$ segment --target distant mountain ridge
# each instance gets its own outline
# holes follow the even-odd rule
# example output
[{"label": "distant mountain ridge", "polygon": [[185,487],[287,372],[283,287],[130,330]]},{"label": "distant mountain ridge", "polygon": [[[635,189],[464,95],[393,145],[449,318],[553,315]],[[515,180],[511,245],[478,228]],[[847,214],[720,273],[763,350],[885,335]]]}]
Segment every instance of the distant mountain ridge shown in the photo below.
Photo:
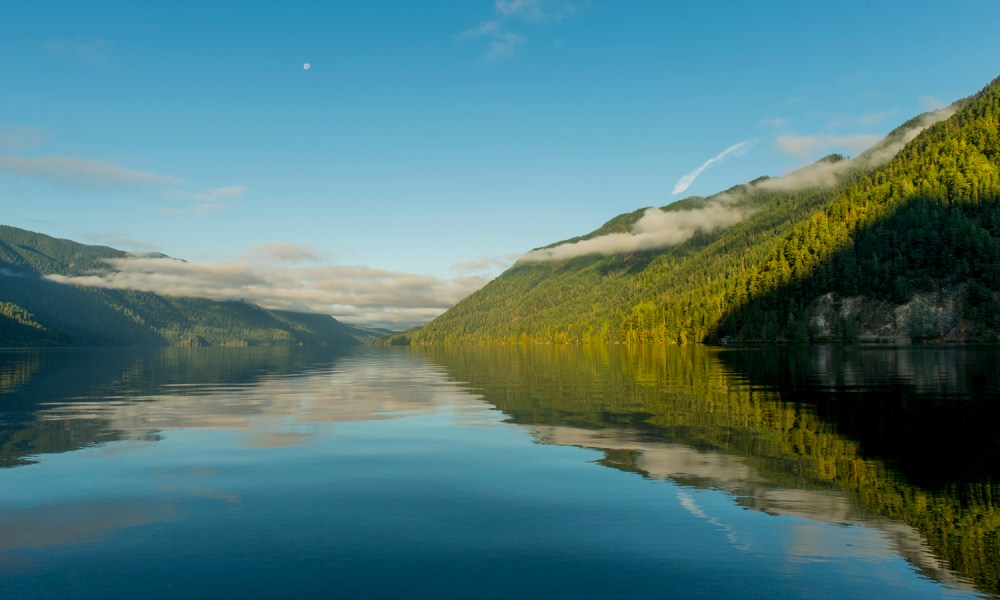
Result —
[{"label": "distant mountain ridge", "polygon": [[266,309],[239,301],[222,302],[197,298],[170,297],[142,291],[105,289],[62,284],[46,279],[47,275],[77,276],[110,271],[107,260],[128,257],[129,253],[109,247],[86,245],[0,224],[0,347],[83,346],[234,345],[238,346],[281,345],[342,346],[377,337],[380,333],[344,324],[329,316]]},{"label": "distant mountain ridge", "polygon": [[[781,178],[761,178],[707,198],[691,197],[659,209],[642,209],[616,217],[591,233],[533,251],[493,281],[427,325],[389,338],[391,344],[619,342],[682,343],[712,341],[997,340],[1000,328],[1000,78],[975,95],[940,112],[911,119],[853,160],[833,155]],[[678,227],[677,242],[660,243],[656,227]],[[728,220],[711,221],[712,214],[725,215]]]}]

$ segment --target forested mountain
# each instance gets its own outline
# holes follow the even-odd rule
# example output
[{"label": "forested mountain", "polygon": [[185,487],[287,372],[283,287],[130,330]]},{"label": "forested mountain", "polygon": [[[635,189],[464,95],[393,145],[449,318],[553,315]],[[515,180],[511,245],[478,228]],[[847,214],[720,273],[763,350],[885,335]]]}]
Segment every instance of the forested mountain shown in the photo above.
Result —
[{"label": "forested mountain", "polygon": [[328,316],[265,309],[243,302],[224,302],[195,298],[170,297],[147,292],[75,286],[47,280],[46,275],[80,275],[109,270],[105,260],[126,257],[128,253],[108,247],[85,245],[7,226],[0,226],[0,347],[47,346],[226,345],[350,345],[375,335],[371,332],[343,324]]},{"label": "forested mountain", "polygon": [[[778,179],[762,178],[707,198],[690,198],[651,212],[641,210],[614,218],[592,234],[533,251],[499,277],[426,326],[389,338],[393,343],[558,343],[584,341],[637,342],[888,340],[934,339],[997,340],[1000,325],[1000,78],[976,95],[958,102],[947,111],[915,118],[899,127],[875,147],[854,159],[832,156]],[[657,228],[680,226],[688,226],[687,238],[670,245],[644,242]]]}]

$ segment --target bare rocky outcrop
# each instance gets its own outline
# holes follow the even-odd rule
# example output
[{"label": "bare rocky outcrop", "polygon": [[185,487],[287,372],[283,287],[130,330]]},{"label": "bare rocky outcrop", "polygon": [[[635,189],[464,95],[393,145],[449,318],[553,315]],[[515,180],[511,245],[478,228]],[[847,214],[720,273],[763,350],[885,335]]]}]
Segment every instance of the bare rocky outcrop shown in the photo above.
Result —
[{"label": "bare rocky outcrop", "polygon": [[914,294],[906,303],[898,304],[862,296],[843,297],[831,292],[817,298],[807,306],[810,329],[813,339],[851,339],[862,342],[908,343],[918,341],[964,342],[976,340],[971,322],[961,319],[967,285],[962,284]]}]

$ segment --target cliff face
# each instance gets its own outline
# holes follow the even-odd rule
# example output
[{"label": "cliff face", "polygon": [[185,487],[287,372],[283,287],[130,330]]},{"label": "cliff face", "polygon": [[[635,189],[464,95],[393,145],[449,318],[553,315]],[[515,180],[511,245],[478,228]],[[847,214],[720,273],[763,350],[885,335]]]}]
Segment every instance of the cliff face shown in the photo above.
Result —
[{"label": "cliff face", "polygon": [[914,294],[910,300],[901,304],[893,304],[887,301],[863,296],[844,297],[831,292],[816,299],[807,308],[811,338],[815,340],[844,340],[864,342],[904,343],[929,341],[958,342],[982,341],[990,338],[971,319],[963,318],[968,285],[960,284],[933,291]]}]

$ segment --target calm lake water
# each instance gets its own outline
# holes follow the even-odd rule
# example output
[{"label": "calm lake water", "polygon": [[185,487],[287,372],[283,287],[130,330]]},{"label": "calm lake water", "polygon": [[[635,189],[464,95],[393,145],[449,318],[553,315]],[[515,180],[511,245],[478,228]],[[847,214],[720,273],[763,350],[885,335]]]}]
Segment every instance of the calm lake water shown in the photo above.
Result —
[{"label": "calm lake water", "polygon": [[7,598],[205,597],[469,597],[902,598],[980,597],[1000,593],[1000,350],[988,348],[820,348],[774,349],[543,347],[539,348],[399,349],[366,348],[342,353],[286,349],[176,349],[117,351],[0,352],[0,596]]}]

